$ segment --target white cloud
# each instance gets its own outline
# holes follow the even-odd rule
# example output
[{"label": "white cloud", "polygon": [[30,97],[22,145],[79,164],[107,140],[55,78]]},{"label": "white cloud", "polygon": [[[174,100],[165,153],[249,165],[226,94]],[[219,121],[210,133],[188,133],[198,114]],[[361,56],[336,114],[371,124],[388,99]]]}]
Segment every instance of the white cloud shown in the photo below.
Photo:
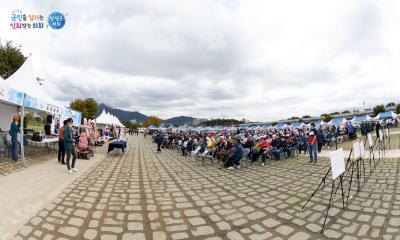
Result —
[{"label": "white cloud", "polygon": [[[46,87],[55,98],[67,102],[76,97],[94,96],[98,101],[120,108],[168,117],[179,115],[189,115],[199,117],[245,117],[254,120],[273,120],[308,114],[314,115],[337,110],[352,109],[365,101],[369,106],[390,101],[399,101],[400,42],[400,32],[398,28],[400,4],[395,1],[267,1],[245,0],[190,1],[186,0],[174,1],[113,1],[107,4],[101,4],[97,1],[47,1],[26,3],[18,0],[4,3],[0,12],[0,21],[5,25],[0,28],[0,36],[21,44],[25,53],[33,53],[37,73],[46,78]],[[48,14],[55,10],[68,13],[66,27],[59,31],[48,30],[38,31],[14,31],[8,26],[12,9]]]}]

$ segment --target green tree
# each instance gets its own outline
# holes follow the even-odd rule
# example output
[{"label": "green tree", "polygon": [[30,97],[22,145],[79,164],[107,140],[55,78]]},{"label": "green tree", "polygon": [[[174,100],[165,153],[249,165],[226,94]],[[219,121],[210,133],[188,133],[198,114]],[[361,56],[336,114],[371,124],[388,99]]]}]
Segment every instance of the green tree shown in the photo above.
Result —
[{"label": "green tree", "polygon": [[141,127],[141,124],[139,123],[132,123],[132,129],[136,129],[135,130]]},{"label": "green tree", "polygon": [[165,123],[165,125],[168,129],[171,125],[170,123]]},{"label": "green tree", "polygon": [[342,114],[346,114],[351,112],[348,110],[344,110],[346,111],[342,111]]},{"label": "green tree", "polygon": [[375,116],[376,115],[382,112],[385,112],[386,110],[383,104],[379,105],[377,105],[373,108],[373,112]]},{"label": "green tree", "polygon": [[288,120],[292,120],[301,119],[299,117],[293,116],[287,119]]},{"label": "green tree", "polygon": [[202,126],[215,126],[219,125],[230,126],[232,125],[243,124],[244,122],[234,119],[212,119],[214,120],[204,121],[197,125]]},{"label": "green tree", "polygon": [[24,128],[27,128],[29,124],[31,124],[34,120],[34,114],[30,112],[26,112],[28,113],[25,113],[24,120]]},{"label": "green tree", "polygon": [[399,114],[400,114],[400,104],[397,104],[396,107],[396,113]]},{"label": "green tree", "polygon": [[323,117],[322,115],[323,119],[321,119],[325,122],[328,122],[332,120],[333,118],[331,115],[327,114],[326,113]]},{"label": "green tree", "polygon": [[21,65],[25,62],[26,58],[22,53],[19,47],[20,46],[14,46],[12,42],[13,41],[6,41],[4,44],[0,39],[0,76],[4,79],[6,79],[19,69]]},{"label": "green tree", "polygon": [[83,122],[83,118],[92,119],[94,119],[95,118],[98,111],[98,105],[96,101],[92,98],[82,99],[78,99],[80,98],[73,100],[70,104],[70,108],[74,110],[78,111],[82,113],[82,120]]},{"label": "green tree", "polygon": [[150,127],[148,126],[154,125],[158,127],[161,125],[162,121],[163,120],[156,116],[151,116],[149,117],[148,117],[144,124],[145,127]]},{"label": "green tree", "polygon": [[395,106],[397,105],[393,102],[390,102],[386,104],[386,107],[390,107]]},{"label": "green tree", "polygon": [[132,122],[127,120],[123,120],[125,121],[122,121],[122,124],[127,128],[132,129]]}]

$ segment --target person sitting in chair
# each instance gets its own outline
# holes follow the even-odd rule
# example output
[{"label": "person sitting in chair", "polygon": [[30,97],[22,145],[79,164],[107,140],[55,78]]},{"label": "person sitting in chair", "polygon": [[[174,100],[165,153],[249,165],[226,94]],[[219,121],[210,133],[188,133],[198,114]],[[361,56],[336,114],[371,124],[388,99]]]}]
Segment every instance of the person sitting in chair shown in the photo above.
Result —
[{"label": "person sitting in chair", "polygon": [[270,144],[271,146],[271,152],[275,159],[276,160],[280,160],[281,158],[281,152],[283,145],[283,143],[280,138],[275,135],[274,134],[273,139]]},{"label": "person sitting in chair", "polygon": [[240,138],[236,138],[236,142],[233,153],[229,155],[228,156],[227,166],[230,171],[231,170],[235,168],[240,169],[240,161],[243,156],[243,149]]}]

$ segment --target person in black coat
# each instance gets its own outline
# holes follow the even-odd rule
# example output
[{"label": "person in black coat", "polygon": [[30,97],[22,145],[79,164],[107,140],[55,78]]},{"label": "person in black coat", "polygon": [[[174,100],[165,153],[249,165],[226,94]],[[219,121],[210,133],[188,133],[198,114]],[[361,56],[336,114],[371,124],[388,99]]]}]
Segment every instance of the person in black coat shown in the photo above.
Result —
[{"label": "person in black coat", "polygon": [[317,136],[318,148],[318,152],[321,152],[324,142],[325,141],[322,129],[320,128],[317,132]]},{"label": "person in black coat", "polygon": [[163,142],[163,136],[159,133],[156,135],[155,142],[157,145],[157,152],[161,152],[161,145]]}]

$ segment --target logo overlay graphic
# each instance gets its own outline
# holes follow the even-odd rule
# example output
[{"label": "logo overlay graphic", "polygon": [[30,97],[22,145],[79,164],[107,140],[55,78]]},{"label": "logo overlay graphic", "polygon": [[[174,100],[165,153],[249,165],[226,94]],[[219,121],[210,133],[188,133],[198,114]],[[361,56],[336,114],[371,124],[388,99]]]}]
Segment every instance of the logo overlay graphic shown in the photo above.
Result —
[{"label": "logo overlay graphic", "polygon": [[48,24],[52,29],[56,29],[57,30],[63,28],[65,24],[65,17],[62,13],[58,12],[54,12],[50,14],[48,18]]},{"label": "logo overlay graphic", "polygon": [[13,30],[32,29],[48,29],[50,28],[56,30],[62,29],[65,25],[66,21],[65,15],[61,13],[56,11],[51,13],[47,18],[47,23],[45,16],[39,13],[31,13],[27,14],[19,10],[14,10],[11,15],[11,21],[10,26]]}]

